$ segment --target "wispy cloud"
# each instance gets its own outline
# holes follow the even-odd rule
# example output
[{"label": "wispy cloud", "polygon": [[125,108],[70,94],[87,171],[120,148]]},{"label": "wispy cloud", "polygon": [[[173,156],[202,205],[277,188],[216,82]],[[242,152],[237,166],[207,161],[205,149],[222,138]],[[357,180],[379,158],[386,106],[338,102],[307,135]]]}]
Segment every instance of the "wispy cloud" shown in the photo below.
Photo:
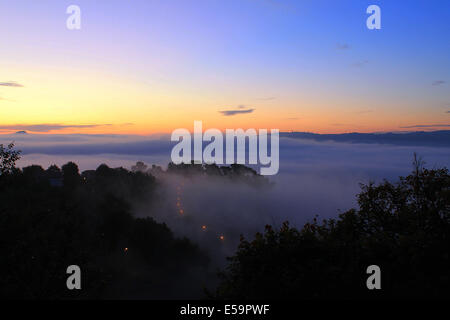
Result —
[{"label": "wispy cloud", "polygon": [[232,116],[240,114],[246,114],[251,113],[256,109],[252,108],[245,109],[246,107],[242,105],[238,105],[240,106],[237,106],[237,109],[231,110],[219,111],[222,115],[227,116]]},{"label": "wispy cloud", "polygon": [[350,49],[350,46],[346,43],[337,43],[336,46],[337,49],[340,50],[346,50]]},{"label": "wispy cloud", "polygon": [[346,126],[349,124],[337,123],[332,123],[329,125],[336,126]]},{"label": "wispy cloud", "polygon": [[16,82],[0,82],[0,86],[11,87],[25,87],[21,84]]},{"label": "wispy cloud", "polygon": [[359,61],[352,64],[353,68],[354,67],[360,68],[363,67],[369,63],[369,61],[367,60],[362,60],[364,61]]},{"label": "wispy cloud", "polygon": [[373,111],[374,110],[366,109],[368,110],[363,110],[357,111],[354,113],[359,114],[372,113]]},{"label": "wispy cloud", "polygon": [[403,126],[399,127],[402,128],[433,128],[446,127],[450,127],[450,124],[418,124],[420,125]]},{"label": "wispy cloud", "polygon": [[257,98],[257,100],[267,101],[274,100],[277,98],[272,96],[270,97]]},{"label": "wispy cloud", "polygon": [[80,128],[78,129],[91,128],[105,126],[111,126],[111,124],[100,124],[78,125],[74,125],[52,124],[31,124],[33,125],[25,124],[18,124],[14,125],[0,125],[0,130],[12,130],[38,132],[47,132],[57,130],[61,130],[71,128]]},{"label": "wispy cloud", "polygon": [[436,80],[432,82],[433,87],[434,86],[438,86],[446,83],[446,81],[442,80]]},{"label": "wispy cloud", "polygon": [[4,101],[15,102],[15,100],[8,99],[1,97],[0,96],[0,101]]}]

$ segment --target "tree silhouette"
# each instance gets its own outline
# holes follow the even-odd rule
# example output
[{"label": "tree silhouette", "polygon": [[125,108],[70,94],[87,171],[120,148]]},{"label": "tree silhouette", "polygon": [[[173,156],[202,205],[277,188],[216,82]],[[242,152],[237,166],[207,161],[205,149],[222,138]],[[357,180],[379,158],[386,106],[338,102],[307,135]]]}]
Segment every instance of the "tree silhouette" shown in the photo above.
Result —
[{"label": "tree silhouette", "polygon": [[[362,190],[358,197],[359,209],[352,209],[342,214],[336,219],[328,219],[320,223],[315,219],[300,230],[290,227],[287,222],[277,231],[268,225],[263,235],[258,233],[253,241],[242,239],[237,253],[229,259],[230,263],[225,271],[220,274],[222,281],[214,297],[219,298],[267,299],[325,298],[414,297],[450,297],[450,176],[447,168],[432,170],[424,169],[420,161],[415,157],[413,173],[406,177],[401,177],[396,184],[385,181],[378,185],[372,183],[361,186]],[[374,264],[380,266],[382,273],[382,290],[369,291],[366,286],[366,267]]]},{"label": "tree silhouette", "polygon": [[80,177],[78,166],[73,162],[68,162],[68,163],[62,166],[63,183],[64,187],[68,189],[72,189],[79,185],[81,181],[81,175]]},{"label": "tree silhouette", "polygon": [[148,167],[144,162],[140,161],[139,160],[136,164],[131,167],[131,171],[136,172],[146,172],[148,168]]},{"label": "tree silhouette", "polygon": [[[246,183],[257,187],[267,185],[268,181],[251,169],[240,165],[225,166],[188,164],[170,165],[166,171],[154,166],[145,172],[141,170],[130,171],[123,168],[111,168],[104,164],[93,170],[85,171],[80,175],[77,164],[70,162],[59,168],[53,164],[46,170],[36,165],[20,169],[14,168],[20,154],[11,143],[7,148],[0,146],[0,253],[0,297],[15,298],[201,298],[204,275],[209,274],[208,256],[189,240],[176,238],[168,226],[149,217],[139,218],[132,215],[132,208],[146,203],[149,212],[159,203],[158,180],[151,173],[159,175],[178,174],[189,177],[195,175]],[[394,183],[386,181],[361,185],[357,208],[342,213],[336,219],[314,220],[297,230],[286,223],[279,229],[268,226],[251,241],[242,238],[240,245],[225,271],[220,274],[221,283],[210,297],[217,298],[267,299],[325,298],[418,297],[448,297],[450,289],[450,175],[447,168],[426,170],[421,159],[415,156],[413,172]],[[65,269],[72,264],[79,264],[83,271],[83,291],[67,291]],[[374,264],[380,266],[382,274],[382,290],[368,290],[366,286],[366,268]]]},{"label": "tree silhouette", "polygon": [[22,152],[14,150],[14,143],[11,143],[5,148],[3,144],[0,144],[0,175],[11,173],[15,167],[15,163],[20,159],[20,153]]},{"label": "tree silhouette", "polygon": [[[151,201],[155,184],[154,177],[138,172],[134,173],[122,168],[113,169],[103,165],[96,170],[79,175],[77,164],[69,162],[60,169],[54,165],[45,170],[38,166],[29,166],[21,170],[12,168],[0,185],[0,250],[1,254],[0,273],[0,298],[52,299],[73,298],[173,298],[201,297],[202,292],[201,284],[180,291],[180,283],[195,282],[207,271],[208,257],[189,240],[176,238],[165,224],[158,223],[151,218],[136,218],[131,213],[131,206],[142,201]],[[66,268],[74,263],[81,267],[83,276],[83,290],[71,291],[66,288]],[[64,185],[56,188],[51,182],[55,179],[64,179]],[[195,271],[192,281],[190,274]]]}]

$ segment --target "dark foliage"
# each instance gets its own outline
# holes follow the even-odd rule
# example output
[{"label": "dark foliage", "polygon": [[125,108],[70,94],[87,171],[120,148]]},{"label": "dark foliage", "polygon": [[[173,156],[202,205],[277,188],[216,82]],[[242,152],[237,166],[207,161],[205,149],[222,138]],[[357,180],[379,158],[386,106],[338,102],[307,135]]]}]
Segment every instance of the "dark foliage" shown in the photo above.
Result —
[{"label": "dark foliage", "polygon": [[[275,299],[320,298],[401,298],[412,297],[441,298],[450,296],[450,176],[447,169],[428,170],[422,168],[420,162],[415,161],[415,168],[412,174],[393,184],[387,181],[378,185],[371,184],[362,186],[362,190],[358,197],[359,210],[352,209],[340,215],[338,219],[329,219],[319,223],[316,219],[299,230],[291,227],[286,222],[278,232],[268,225],[264,234],[257,234],[252,242],[242,239],[236,255],[230,258],[230,263],[226,271],[221,274],[222,282],[217,291],[216,298]],[[381,269],[382,290],[368,290],[366,286],[366,268],[370,265],[378,265]]]},{"label": "dark foliage", "polygon": [[15,169],[15,165],[16,161],[20,158],[20,151],[18,151],[14,150],[14,143],[10,143],[6,148],[1,143],[0,146],[0,175],[2,175],[10,173]]},{"label": "dark foliage", "polygon": [[[155,298],[184,298],[202,294],[201,283],[195,288],[180,288],[179,284],[194,277],[198,270],[205,270],[209,259],[187,239],[176,239],[165,224],[160,224],[149,218],[142,219],[133,217],[130,213],[130,204],[141,199],[149,200],[156,185],[155,179],[151,175],[119,169],[112,169],[103,164],[95,171],[86,172],[80,175],[76,164],[71,162],[60,168],[52,165],[47,171],[36,165],[20,169],[14,169],[14,153],[5,158],[5,168],[0,177],[0,250],[1,254],[0,273],[0,297],[7,298]],[[72,264],[79,265],[82,271],[82,290],[68,290],[66,286],[66,268]]]},{"label": "dark foliage", "polygon": [[[241,164],[232,164],[229,166],[219,166],[216,164],[196,164],[193,162],[189,164],[179,164],[169,163],[166,173],[169,174],[179,174],[187,177],[191,176],[195,176],[218,177],[232,181],[245,183],[253,187],[267,187],[271,185],[268,179],[261,175],[251,168]],[[149,172],[153,172],[156,168],[152,168]]]},{"label": "dark foliage", "polygon": [[[193,175],[214,176],[259,186],[270,184],[252,169],[239,165],[220,167],[213,165],[169,165],[167,172],[154,165],[150,170],[144,163],[137,163],[131,171],[100,165],[97,169],[80,173],[76,164],[69,162],[60,169],[53,165],[46,170],[35,165],[21,169],[14,168],[19,154],[10,144],[8,148],[0,147],[0,298],[55,299],[86,298],[139,298],[160,299],[201,297],[204,276],[207,272],[208,258],[187,239],[176,239],[168,227],[149,218],[137,218],[131,215],[133,203],[154,201],[158,184],[153,175],[178,174],[188,177]],[[228,268],[220,274],[221,283],[212,297],[230,299],[360,298],[450,297],[450,174],[446,168],[430,170],[423,168],[420,161],[415,160],[414,171],[394,184],[386,181],[378,185],[372,184],[362,185],[362,191],[358,196],[359,208],[350,210],[333,219],[308,223],[300,230],[291,227],[286,222],[279,231],[267,226],[263,234],[258,233],[253,241],[242,239],[237,252],[230,260]],[[67,267],[74,264],[80,266],[82,271],[82,290],[71,291],[66,289]],[[367,267],[375,264],[381,267],[382,290],[371,290],[366,289]]]}]

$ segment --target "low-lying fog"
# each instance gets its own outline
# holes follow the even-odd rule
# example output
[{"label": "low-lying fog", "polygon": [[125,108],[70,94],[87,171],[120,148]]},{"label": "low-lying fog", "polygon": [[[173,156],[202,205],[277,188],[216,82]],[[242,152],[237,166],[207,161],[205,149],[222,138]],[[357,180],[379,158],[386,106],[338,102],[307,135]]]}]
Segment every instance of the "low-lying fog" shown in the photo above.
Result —
[{"label": "low-lying fog", "polygon": [[[258,231],[262,231],[266,224],[280,226],[283,221],[288,221],[293,225],[299,227],[316,215],[322,218],[336,217],[339,212],[356,206],[355,196],[360,190],[359,184],[386,179],[393,180],[400,175],[406,175],[410,172],[414,151],[424,159],[428,168],[450,166],[450,148],[423,147],[368,144],[351,144],[280,138],[280,169],[277,175],[267,177],[274,183],[271,188],[257,189],[243,183],[234,183],[226,179],[205,177],[187,178],[166,175],[162,181],[161,196],[159,202],[151,206],[139,204],[135,208],[135,215],[140,216],[150,215],[160,222],[165,222],[179,236],[186,236],[206,248],[220,265],[224,256],[232,254],[236,249],[240,234],[251,236]],[[81,170],[94,169],[103,162],[111,167],[124,167],[129,169],[139,160],[149,165],[156,164],[165,167],[169,161],[171,145],[166,138],[136,139],[130,141],[130,137],[110,137],[77,135],[65,137],[59,136],[46,136],[40,139],[33,136],[20,137],[3,135],[0,140],[3,144],[15,140],[17,148],[24,151],[18,166],[38,164],[46,168],[52,164],[61,165],[69,161],[77,162]]]}]

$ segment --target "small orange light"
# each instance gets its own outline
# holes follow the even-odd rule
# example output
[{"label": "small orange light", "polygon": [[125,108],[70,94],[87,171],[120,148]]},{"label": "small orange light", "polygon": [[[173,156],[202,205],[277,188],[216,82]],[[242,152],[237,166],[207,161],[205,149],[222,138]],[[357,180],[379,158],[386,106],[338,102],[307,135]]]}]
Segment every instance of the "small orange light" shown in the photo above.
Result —
[{"label": "small orange light", "polygon": [[125,246],[124,251],[127,252],[128,250],[127,246],[126,248]]},{"label": "small orange light", "polygon": [[224,236],[222,235],[221,234],[219,238],[222,242],[224,240]]},{"label": "small orange light", "polygon": [[202,231],[203,229],[205,231],[207,228],[206,224],[205,226],[204,224],[202,227]]}]

